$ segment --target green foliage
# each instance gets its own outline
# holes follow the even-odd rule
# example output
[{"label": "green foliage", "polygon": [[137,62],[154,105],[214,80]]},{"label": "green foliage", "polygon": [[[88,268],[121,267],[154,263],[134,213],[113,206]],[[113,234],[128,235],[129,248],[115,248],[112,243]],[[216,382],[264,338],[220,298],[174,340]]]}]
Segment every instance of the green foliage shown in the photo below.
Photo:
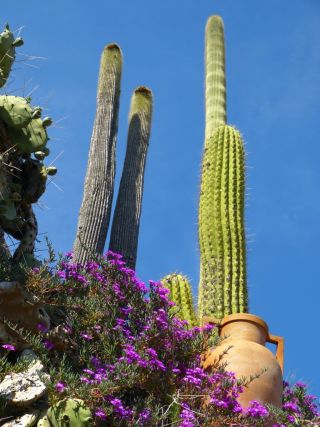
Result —
[{"label": "green foliage", "polygon": [[244,224],[244,181],[245,177],[244,166],[245,156],[242,138],[240,134],[235,128],[228,126],[219,126],[210,139],[206,140],[202,165],[202,171],[199,210],[199,235],[201,270],[201,277],[199,289],[199,316],[212,316],[218,319],[232,313],[247,312],[246,260]]},{"label": "green foliage", "polygon": [[169,299],[176,304],[175,312],[177,310],[177,316],[183,320],[186,320],[190,326],[195,326],[199,324],[196,313],[194,307],[192,295],[192,291],[191,286],[186,276],[178,274],[171,274],[164,277],[161,281],[166,288],[170,291],[169,295]]}]

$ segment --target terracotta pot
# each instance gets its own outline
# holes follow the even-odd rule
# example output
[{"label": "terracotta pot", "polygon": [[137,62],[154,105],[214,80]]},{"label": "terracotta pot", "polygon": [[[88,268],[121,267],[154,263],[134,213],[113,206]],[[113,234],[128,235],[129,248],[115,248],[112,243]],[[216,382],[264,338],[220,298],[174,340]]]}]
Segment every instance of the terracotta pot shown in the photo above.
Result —
[{"label": "terracotta pot", "polygon": [[[283,380],[282,376],[283,362],[283,338],[275,336],[269,334],[267,324],[260,318],[254,315],[248,314],[233,314],[224,318],[219,325],[219,332],[220,336],[223,340],[220,345],[215,348],[211,349],[204,355],[203,362],[204,369],[210,371],[221,357],[221,364],[227,363],[226,370],[234,372],[237,378],[252,376],[266,369],[260,376],[252,381],[244,390],[240,395],[238,400],[242,407],[246,408],[251,400],[256,400],[263,404],[268,403],[280,408],[282,404]],[[277,350],[275,355],[265,347],[266,342],[277,344]],[[202,324],[213,322],[211,318],[203,318]]]}]

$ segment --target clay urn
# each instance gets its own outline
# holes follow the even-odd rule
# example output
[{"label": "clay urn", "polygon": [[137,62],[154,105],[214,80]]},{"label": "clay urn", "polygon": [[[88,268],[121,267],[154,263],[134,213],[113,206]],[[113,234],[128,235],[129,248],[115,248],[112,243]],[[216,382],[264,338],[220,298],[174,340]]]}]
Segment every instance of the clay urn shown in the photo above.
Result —
[{"label": "clay urn", "polygon": [[[217,363],[226,364],[226,370],[235,373],[237,379],[253,376],[260,373],[261,375],[248,384],[240,395],[238,400],[243,408],[248,407],[250,401],[256,400],[263,404],[269,403],[277,407],[281,408],[282,404],[283,380],[282,374],[283,364],[283,338],[268,334],[269,333],[267,324],[259,317],[251,314],[239,314],[230,315],[224,318],[219,325],[219,334],[222,339],[220,344],[216,347],[209,350],[203,357],[203,366],[205,370],[209,372],[217,366]],[[277,345],[276,355],[265,346],[267,342],[272,343]],[[212,322],[211,318],[204,318],[202,322],[203,324]]]}]

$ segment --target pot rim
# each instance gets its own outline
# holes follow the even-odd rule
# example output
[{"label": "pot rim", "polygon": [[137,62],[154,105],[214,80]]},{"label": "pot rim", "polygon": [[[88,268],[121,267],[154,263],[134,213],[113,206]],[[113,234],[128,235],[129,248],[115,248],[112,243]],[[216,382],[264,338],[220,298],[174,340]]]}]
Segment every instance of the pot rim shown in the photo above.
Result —
[{"label": "pot rim", "polygon": [[226,325],[233,322],[242,321],[246,321],[248,322],[257,324],[263,328],[266,332],[267,336],[269,336],[269,329],[267,323],[260,317],[252,314],[246,313],[235,313],[227,316],[222,319],[219,325],[219,329]]}]

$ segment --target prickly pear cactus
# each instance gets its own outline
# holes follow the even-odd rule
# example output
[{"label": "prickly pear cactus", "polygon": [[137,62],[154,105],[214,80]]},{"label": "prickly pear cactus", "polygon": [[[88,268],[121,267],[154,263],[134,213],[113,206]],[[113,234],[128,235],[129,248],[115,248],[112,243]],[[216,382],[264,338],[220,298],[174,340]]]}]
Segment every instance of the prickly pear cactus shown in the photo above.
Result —
[{"label": "prickly pear cactus", "polygon": [[219,319],[229,314],[247,312],[246,261],[245,233],[244,228],[244,187],[245,173],[244,168],[245,156],[242,138],[239,132],[235,128],[226,125],[218,127],[211,138],[206,142],[202,165],[202,169],[199,212],[199,237],[201,268],[201,278],[199,290],[199,316],[212,316]]},{"label": "prickly pear cactus", "polygon": [[0,89],[6,82],[8,77],[11,70],[12,65],[15,59],[15,47],[22,46],[23,42],[22,38],[15,39],[13,34],[10,30],[9,25],[6,25],[4,31],[0,33]]},{"label": "prickly pear cactus", "polygon": [[0,97],[0,119],[7,125],[11,127],[18,128],[22,128],[27,126],[31,122],[33,113],[33,109],[30,105],[29,100],[21,97],[15,96],[10,96],[4,95]]},{"label": "prickly pear cactus", "polygon": [[174,302],[179,310],[177,314],[182,320],[187,320],[190,326],[196,326],[198,322],[197,316],[194,308],[192,294],[191,286],[186,276],[178,274],[171,274],[164,277],[161,281],[166,288],[170,290],[169,299]]},{"label": "prickly pear cactus", "polygon": [[[12,271],[23,261],[26,265],[33,266],[37,263],[33,255],[37,231],[37,222],[31,205],[37,202],[45,190],[47,177],[55,174],[58,170],[53,166],[45,167],[43,161],[50,151],[46,146],[49,139],[46,128],[51,125],[52,119],[48,117],[41,118],[41,107],[31,107],[31,99],[17,96],[0,95],[0,233],[2,237],[4,232],[15,238],[20,242],[12,257]],[[15,58],[15,47],[22,44],[22,39],[15,39],[8,26],[0,35],[0,88],[4,84],[9,75],[12,64]],[[2,239],[2,253],[10,253],[5,246],[5,240]]]},{"label": "prickly pear cactus", "polygon": [[60,401],[49,409],[47,413],[47,417],[50,423],[54,427],[85,427],[93,425],[93,418],[91,412],[88,407],[86,407],[83,401],[79,399],[73,399],[69,398]]}]

